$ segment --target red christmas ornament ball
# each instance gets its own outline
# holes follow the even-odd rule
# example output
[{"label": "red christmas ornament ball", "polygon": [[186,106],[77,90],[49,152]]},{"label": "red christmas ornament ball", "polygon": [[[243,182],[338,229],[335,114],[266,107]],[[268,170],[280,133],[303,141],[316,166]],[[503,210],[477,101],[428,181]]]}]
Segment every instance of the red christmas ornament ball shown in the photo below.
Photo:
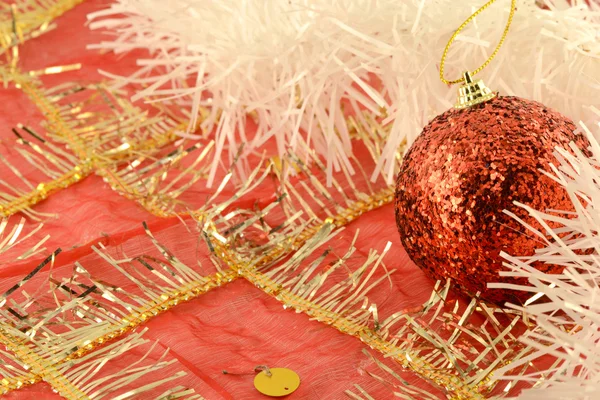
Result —
[{"label": "red christmas ornament ball", "polygon": [[[536,102],[514,97],[497,97],[489,101],[461,110],[452,109],[435,118],[424,129],[405,156],[396,182],[395,205],[396,221],[403,246],[415,264],[436,280],[452,279],[456,288],[472,296],[479,291],[482,298],[495,303],[522,302],[528,297],[527,293],[513,290],[487,289],[487,283],[500,282],[527,283],[513,278],[501,278],[497,272],[503,269],[500,251],[517,256],[530,256],[543,244],[518,222],[502,210],[509,210],[534,227],[542,229],[523,209],[512,203],[516,201],[528,205],[537,210],[573,210],[572,205],[565,190],[540,171],[550,171],[549,164],[559,165],[553,153],[556,146],[567,147],[572,140],[580,149],[586,149],[589,145],[584,136],[575,133],[575,125],[567,117]],[[551,273],[561,273],[562,267],[540,263],[536,268]]]}]

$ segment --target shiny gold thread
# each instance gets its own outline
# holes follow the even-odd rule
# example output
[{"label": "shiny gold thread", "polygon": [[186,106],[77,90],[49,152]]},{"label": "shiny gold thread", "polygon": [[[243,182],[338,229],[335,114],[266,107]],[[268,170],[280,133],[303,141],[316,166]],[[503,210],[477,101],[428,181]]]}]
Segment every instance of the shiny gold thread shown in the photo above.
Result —
[{"label": "shiny gold thread", "polygon": [[11,336],[0,326],[0,341],[6,348],[17,356],[24,364],[28,366],[34,374],[39,376],[48,383],[63,396],[71,400],[82,400],[89,398],[76,387],[63,375],[56,369],[52,363],[36,355],[34,351],[17,338]]},{"label": "shiny gold thread", "polygon": [[28,2],[19,1],[14,4],[4,3],[0,12],[4,15],[0,22],[0,46],[5,50],[23,43],[27,40],[36,37],[53,28],[51,24],[53,20],[84,1],[85,0],[49,0],[42,2],[38,1]]},{"label": "shiny gold thread", "polygon": [[47,118],[50,130],[56,135],[64,136],[69,144],[70,148],[74,150],[81,161],[81,163],[59,177],[49,181],[41,182],[32,190],[0,206],[0,215],[9,216],[28,209],[46,198],[52,193],[66,188],[80,181],[94,172],[108,179],[109,170],[111,166],[125,160],[133,154],[143,154],[152,152],[177,139],[176,131],[184,128],[183,124],[161,134],[155,135],[148,139],[140,142],[127,143],[126,151],[116,151],[112,149],[105,152],[95,152],[86,147],[85,142],[77,136],[61,116],[61,111],[42,93],[35,80],[29,76],[17,73],[13,73],[12,78]]},{"label": "shiny gold thread", "polygon": [[[51,366],[71,360],[78,359],[93,351],[108,342],[113,341],[127,334],[139,326],[147,322],[154,317],[169,310],[177,305],[194,299],[210,291],[233,281],[240,277],[236,271],[229,270],[206,277],[200,281],[191,282],[158,296],[144,305],[140,306],[136,311],[125,317],[117,324],[113,324],[105,333],[75,350],[65,358],[49,363],[42,360],[36,364],[47,368],[43,370],[33,369],[30,373],[14,378],[0,380],[0,392],[4,394],[44,380],[56,388],[63,388],[62,395],[69,399],[81,399],[87,397],[77,397],[78,389],[61,381],[49,381],[46,377],[46,371],[54,371]],[[18,339],[3,334],[0,328],[0,341],[26,364],[30,365],[31,359],[35,357],[31,351],[28,353],[23,350]],[[69,382],[63,375],[64,381]]]}]

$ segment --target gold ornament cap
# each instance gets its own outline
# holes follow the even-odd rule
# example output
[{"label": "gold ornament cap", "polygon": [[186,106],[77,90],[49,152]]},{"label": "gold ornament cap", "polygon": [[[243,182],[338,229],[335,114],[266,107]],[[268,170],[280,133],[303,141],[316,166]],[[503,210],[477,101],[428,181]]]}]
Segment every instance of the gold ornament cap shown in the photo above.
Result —
[{"label": "gold ornament cap", "polygon": [[469,72],[464,72],[464,83],[458,88],[458,98],[456,103],[454,106],[455,109],[462,109],[470,107],[474,105],[479,104],[492,99],[496,97],[496,93],[491,91],[483,82],[482,80],[473,81]]}]

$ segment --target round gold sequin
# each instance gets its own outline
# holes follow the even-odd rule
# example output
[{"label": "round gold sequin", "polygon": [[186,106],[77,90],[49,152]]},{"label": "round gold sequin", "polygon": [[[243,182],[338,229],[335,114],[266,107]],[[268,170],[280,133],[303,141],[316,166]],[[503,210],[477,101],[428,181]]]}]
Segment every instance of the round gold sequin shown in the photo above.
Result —
[{"label": "round gold sequin", "polygon": [[261,393],[268,396],[276,397],[280,397],[288,395],[295,391],[300,386],[300,379],[297,373],[292,370],[285,368],[273,368],[269,370],[271,375],[269,375],[266,371],[262,371],[255,376],[254,383],[255,388]]}]

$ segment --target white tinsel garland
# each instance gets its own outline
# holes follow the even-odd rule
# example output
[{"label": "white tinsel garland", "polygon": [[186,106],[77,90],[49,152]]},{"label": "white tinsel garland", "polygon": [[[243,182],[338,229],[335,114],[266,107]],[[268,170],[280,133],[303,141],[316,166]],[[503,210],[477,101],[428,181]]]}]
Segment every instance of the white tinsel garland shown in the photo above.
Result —
[{"label": "white tinsel garland", "polygon": [[[600,399],[600,166],[600,146],[594,138],[600,136],[600,124],[596,125],[594,134],[582,123],[581,128],[590,137],[592,156],[587,158],[580,149],[573,147],[574,155],[561,148],[556,153],[561,162],[552,173],[546,174],[561,184],[569,194],[575,210],[568,218],[559,212],[545,212],[521,205],[545,228],[543,232],[528,227],[546,246],[531,257],[513,257],[506,255],[507,265],[512,271],[502,274],[526,278],[531,286],[521,286],[502,284],[493,284],[489,287],[515,289],[535,293],[530,301],[545,296],[549,301],[517,307],[535,319],[536,327],[522,336],[521,340],[537,351],[495,372],[495,379],[513,379],[534,382],[544,376],[539,388],[526,390],[518,398],[522,400],[563,400],[591,400]],[[510,370],[543,359],[546,355],[561,361],[551,369],[527,376],[510,376]],[[541,262],[565,266],[563,274],[546,274],[530,266],[533,262]],[[549,224],[559,223],[560,228],[551,228]]]},{"label": "white tinsel garland", "polygon": [[[344,114],[362,108],[378,115],[382,109],[387,109],[386,123],[392,123],[391,133],[373,176],[383,173],[387,181],[391,182],[396,164],[395,154],[402,140],[412,141],[429,119],[454,105],[455,92],[439,81],[438,70],[441,53],[450,36],[463,20],[483,4],[483,0],[300,0],[287,1],[252,0],[118,0],[110,8],[90,15],[91,27],[111,30],[117,37],[92,47],[121,53],[136,49],[149,49],[148,58],[138,60],[141,69],[132,77],[118,77],[115,71],[105,72],[115,78],[117,86],[133,83],[142,85],[135,98],[174,102],[192,111],[191,127],[195,126],[199,106],[210,106],[213,112],[201,124],[206,132],[216,131],[217,152],[209,180],[210,185],[219,161],[225,153],[232,159],[243,142],[246,155],[274,138],[279,153],[313,148],[327,158],[329,170],[346,166],[351,170],[348,160],[352,147]],[[553,0],[543,9],[533,0],[521,0],[508,38],[496,59],[480,75],[493,90],[541,101],[576,120],[589,120],[593,110],[585,105],[597,103],[600,86],[600,8],[579,0]],[[449,56],[449,73],[458,78],[464,70],[474,70],[492,52],[506,23],[510,1],[499,1],[482,14],[459,37]],[[259,129],[251,138],[246,130],[245,118],[248,112],[255,112]]]}]

